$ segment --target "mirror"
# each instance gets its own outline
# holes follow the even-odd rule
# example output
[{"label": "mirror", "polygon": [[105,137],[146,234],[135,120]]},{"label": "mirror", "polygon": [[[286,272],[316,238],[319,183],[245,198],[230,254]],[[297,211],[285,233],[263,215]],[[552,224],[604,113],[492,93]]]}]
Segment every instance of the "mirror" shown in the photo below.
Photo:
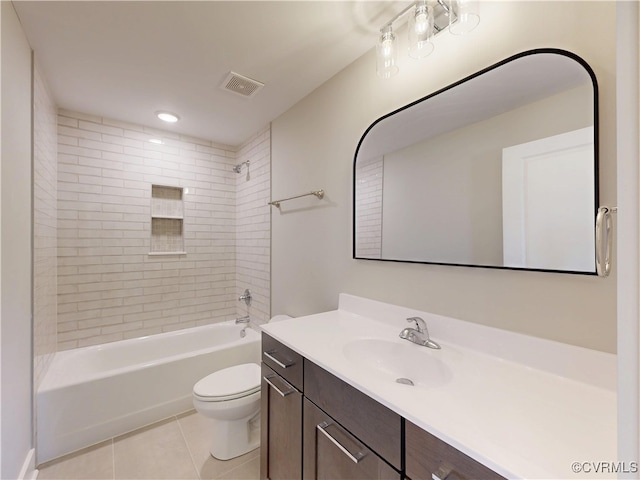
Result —
[{"label": "mirror", "polygon": [[555,49],[539,49],[518,54],[383,117],[369,127],[358,144],[354,164],[354,258],[363,259],[595,274],[594,227],[598,202],[597,155],[597,85],[594,73],[586,62],[572,53]]}]

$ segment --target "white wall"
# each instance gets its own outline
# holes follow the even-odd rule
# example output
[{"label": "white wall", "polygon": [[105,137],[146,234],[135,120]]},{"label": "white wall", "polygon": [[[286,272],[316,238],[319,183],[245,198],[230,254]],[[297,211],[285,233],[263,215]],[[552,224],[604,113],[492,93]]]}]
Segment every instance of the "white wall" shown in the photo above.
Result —
[{"label": "white wall", "polygon": [[[628,462],[640,459],[639,344],[639,221],[640,217],[639,202],[640,181],[638,160],[640,156],[640,93],[639,70],[640,48],[640,9],[637,2],[617,2],[617,25],[618,45],[616,53],[619,62],[617,67],[618,171],[618,212],[614,217],[615,239],[621,261],[612,272],[618,279],[618,458]],[[638,479],[638,472],[618,476],[618,478]]]},{"label": "white wall", "polygon": [[362,57],[304,99],[272,123],[272,198],[279,198],[320,188],[326,191],[326,200],[300,199],[295,212],[272,216],[272,312],[300,315],[336,308],[338,292],[346,292],[540,337],[611,352],[616,350],[616,280],[585,276],[377,262],[352,259],[352,161],[359,139],[369,125],[384,114],[521,51],[543,47],[565,48],[583,57],[594,69],[600,85],[600,199],[602,204],[614,205],[616,200],[615,123],[615,2],[554,2],[551,16],[548,2],[483,2],[481,23],[477,30],[464,38],[446,34],[436,37],[436,51],[421,63],[412,63],[403,55],[398,76],[386,81],[376,77],[374,51]]},{"label": "white wall", "polygon": [[4,479],[17,479],[32,446],[32,357],[31,334],[32,329],[31,234],[31,170],[31,123],[32,59],[31,51],[11,2],[1,1],[0,51],[2,78],[0,96],[2,121],[0,159],[1,198],[0,233],[1,238],[0,259],[1,272],[0,323],[1,339],[0,356],[0,377],[1,381],[0,416],[2,456],[1,460],[0,477]]}]

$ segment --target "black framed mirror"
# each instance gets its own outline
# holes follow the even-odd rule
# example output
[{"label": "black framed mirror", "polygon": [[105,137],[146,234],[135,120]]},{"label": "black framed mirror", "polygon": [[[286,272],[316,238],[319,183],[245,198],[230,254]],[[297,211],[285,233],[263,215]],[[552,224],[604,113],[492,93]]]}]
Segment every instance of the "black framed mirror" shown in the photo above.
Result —
[{"label": "black framed mirror", "polygon": [[357,147],[354,162],[353,216],[354,221],[353,258],[358,259],[591,274],[595,274],[595,221],[598,202],[598,92],[595,74],[585,61],[573,53],[557,49],[538,49],[517,54],[378,119],[366,130]]}]

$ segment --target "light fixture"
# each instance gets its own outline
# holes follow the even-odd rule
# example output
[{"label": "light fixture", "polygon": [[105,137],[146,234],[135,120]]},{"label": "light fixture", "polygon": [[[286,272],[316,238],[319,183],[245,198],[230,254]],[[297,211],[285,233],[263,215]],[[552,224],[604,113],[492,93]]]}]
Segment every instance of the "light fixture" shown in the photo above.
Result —
[{"label": "light fixture", "polygon": [[399,69],[397,65],[397,48],[395,42],[395,36],[393,33],[391,23],[382,29],[376,48],[377,67],[376,67],[378,76],[385,78],[389,78],[398,73]]},{"label": "light fixture", "polygon": [[420,59],[427,56],[434,50],[433,37],[447,28],[453,34],[461,35],[470,32],[479,24],[478,0],[418,0],[398,13],[380,29],[380,35],[376,48],[376,70],[379,77],[389,78],[398,73],[396,37],[393,33],[393,24],[408,13],[409,56],[416,59]]},{"label": "light fixture", "polygon": [[163,144],[163,141],[161,139],[157,138],[150,138],[148,141],[151,143],[161,145]]},{"label": "light fixture", "polygon": [[433,14],[433,7],[425,1],[421,1],[415,4],[414,10],[410,13],[408,22],[409,36],[409,56],[418,59],[426,57],[434,50],[434,46],[431,40],[433,33],[433,25],[434,21]]},{"label": "light fixture", "polygon": [[174,123],[178,121],[180,117],[177,115],[171,112],[165,111],[156,111],[156,116],[161,120],[168,123]]},{"label": "light fixture", "polygon": [[449,30],[451,34],[460,35],[464,35],[476,28],[479,23],[480,19],[478,11],[478,4],[477,0],[452,0],[450,5],[453,12],[453,14],[449,16],[450,20]]}]

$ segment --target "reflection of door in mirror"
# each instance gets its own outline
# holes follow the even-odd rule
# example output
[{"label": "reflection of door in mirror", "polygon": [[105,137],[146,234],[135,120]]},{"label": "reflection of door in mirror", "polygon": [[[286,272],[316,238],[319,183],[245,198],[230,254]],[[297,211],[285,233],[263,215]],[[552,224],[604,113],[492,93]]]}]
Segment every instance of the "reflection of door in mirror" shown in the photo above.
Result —
[{"label": "reflection of door in mirror", "polygon": [[578,130],[510,147],[503,149],[503,249],[505,266],[513,267],[575,271],[588,271],[594,269],[594,192],[583,187],[594,183],[593,158],[593,127]]}]

